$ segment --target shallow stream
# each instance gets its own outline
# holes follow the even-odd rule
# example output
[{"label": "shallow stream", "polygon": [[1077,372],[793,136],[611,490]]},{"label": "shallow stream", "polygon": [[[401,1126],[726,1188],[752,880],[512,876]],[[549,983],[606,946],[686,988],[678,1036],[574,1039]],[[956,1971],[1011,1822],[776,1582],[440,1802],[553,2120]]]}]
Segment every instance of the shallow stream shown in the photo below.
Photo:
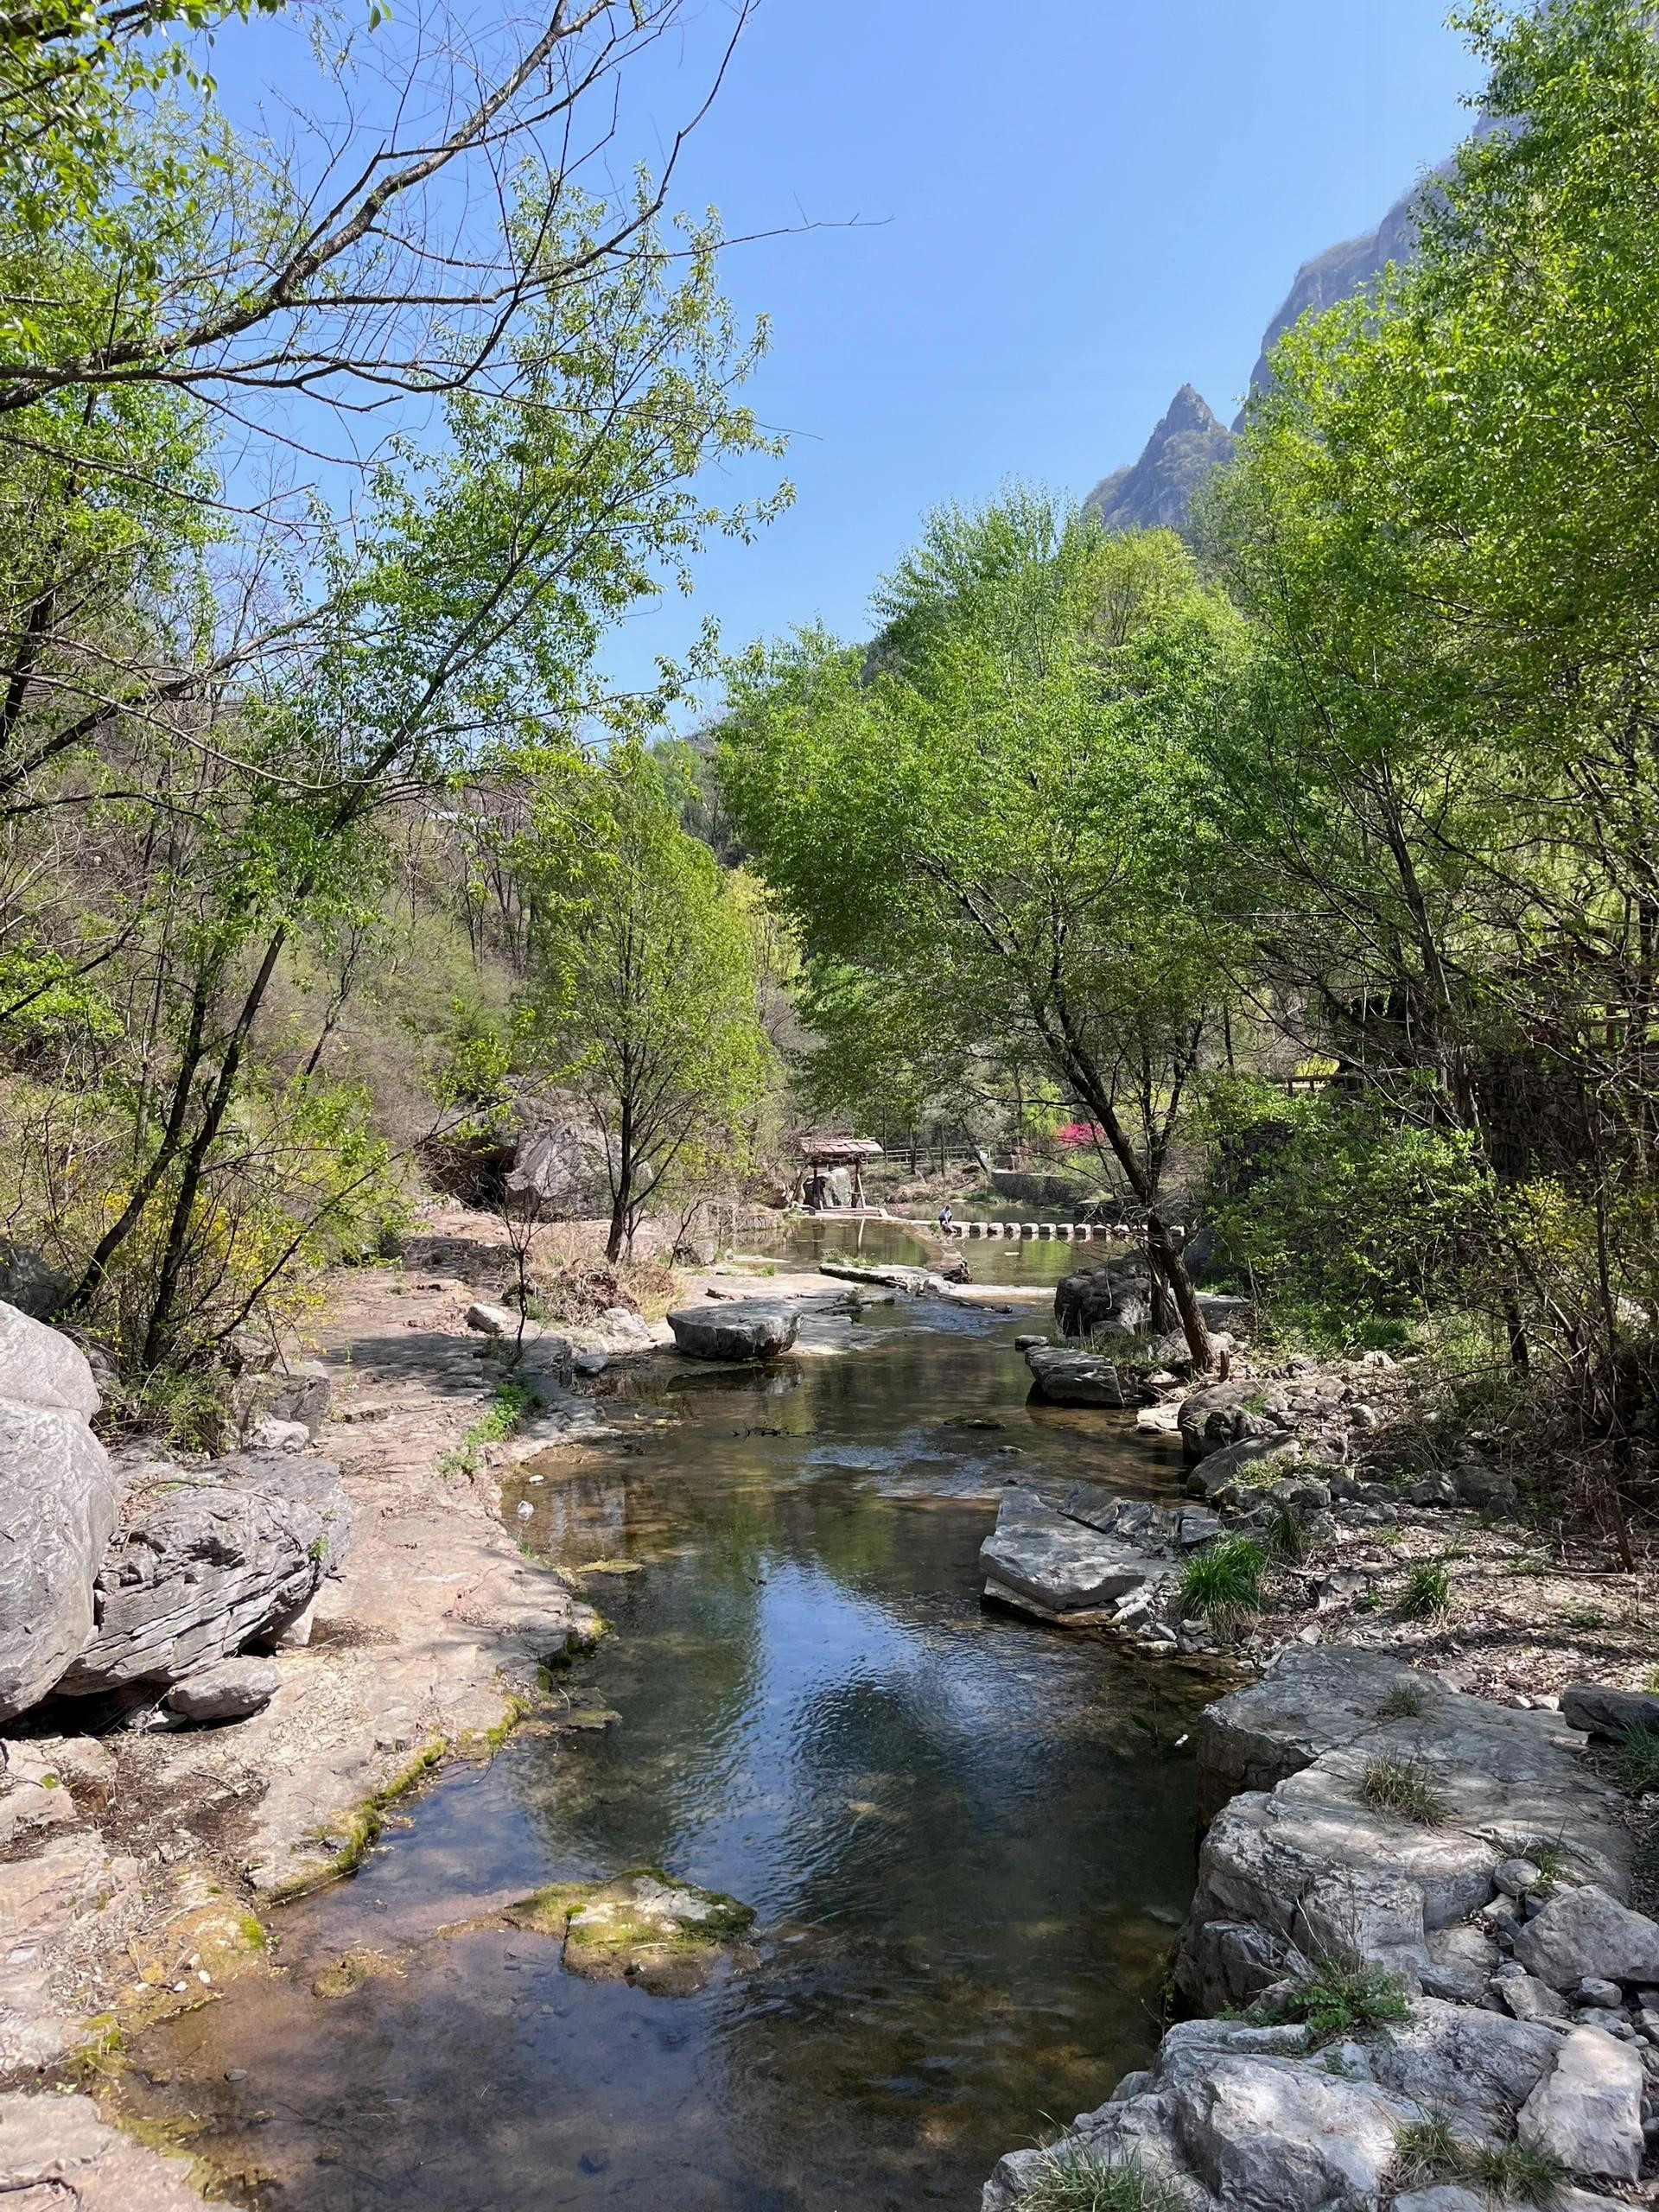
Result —
[{"label": "shallow stream", "polygon": [[[283,1974],[251,1979],[147,2039],[137,2088],[154,2110],[206,2116],[204,2153],[252,2180],[268,2212],[868,2212],[949,2203],[969,2212],[996,2155],[1097,2102],[1152,2044],[1162,1961],[1193,1884],[1193,1769],[1177,1745],[1202,1687],[1089,1636],[1070,1636],[981,1607],[975,1554],[1010,1477],[1084,1478],[1152,1495],[1175,1485],[1173,1459],[1111,1415],[1031,1407],[1013,1338],[1032,1314],[903,1304],[804,1323],[801,1354],[767,1370],[704,1369],[665,1358],[601,1378],[615,1434],[531,1462],[510,1483],[503,1511],[541,1556],[573,1569],[615,1630],[560,1684],[577,1712],[614,1711],[614,1723],[569,1734],[532,1721],[488,1764],[452,1769],[403,1805],[358,1876],[277,1916]],[[696,1995],[664,1996],[567,1974],[550,1939],[496,1925],[437,1932],[552,1880],[607,1875],[645,1865],[739,1897],[757,1910],[755,1942]],[[385,1963],[347,1997],[314,1995],[318,1973],[362,1945]]]}]

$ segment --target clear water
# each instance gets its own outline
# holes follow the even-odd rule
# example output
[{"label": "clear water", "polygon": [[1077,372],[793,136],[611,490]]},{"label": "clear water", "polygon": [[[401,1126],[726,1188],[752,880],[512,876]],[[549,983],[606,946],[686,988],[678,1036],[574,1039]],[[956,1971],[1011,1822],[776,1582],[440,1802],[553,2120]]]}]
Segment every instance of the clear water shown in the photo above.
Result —
[{"label": "clear water", "polygon": [[[569,1679],[570,1696],[601,1699],[621,1718],[604,1734],[519,1733],[490,1764],[448,1771],[411,1801],[356,1878],[277,1916],[283,1974],[253,1980],[149,2038],[134,2091],[150,2111],[206,2120],[198,2146],[267,2212],[868,2212],[947,2203],[969,2209],[996,2155],[1098,2101],[1151,2045],[1163,1959],[1193,1881],[1193,1771],[1176,1743],[1205,1688],[1088,1636],[1066,1636],[980,1606],[975,1555],[1009,1475],[1091,1478],[1152,1495],[1177,1486],[1173,1459],[1113,1416],[1030,1407],[1007,1316],[912,1304],[807,1325],[804,1355],[766,1372],[659,1363],[604,1378],[620,1433],[606,1443],[545,1454],[515,1478],[504,1510],[531,1500],[530,1541],[565,1567],[625,1560],[641,1571],[586,1580],[616,1631]],[[668,1997],[568,1976],[547,1939],[496,1927],[438,1931],[545,1882],[650,1865],[741,1897],[758,1911],[756,1944],[695,1996]],[[318,1969],[361,1943],[397,1963],[344,2000],[310,1993]]]}]

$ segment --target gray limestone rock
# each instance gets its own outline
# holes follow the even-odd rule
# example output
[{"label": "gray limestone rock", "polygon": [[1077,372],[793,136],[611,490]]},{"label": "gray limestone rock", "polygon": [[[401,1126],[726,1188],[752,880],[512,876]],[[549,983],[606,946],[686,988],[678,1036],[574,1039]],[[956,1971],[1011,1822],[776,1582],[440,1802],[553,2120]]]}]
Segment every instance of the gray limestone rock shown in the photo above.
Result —
[{"label": "gray limestone rock", "polygon": [[48,2212],[48,2208],[73,2207],[75,2212],[207,2212],[207,2202],[190,2183],[188,2157],[162,2155],[130,2139],[101,2120],[92,2100],[82,2095],[0,2094],[0,2199],[24,2212]]},{"label": "gray limestone rock", "polygon": [[1592,2027],[1577,2027],[1567,2036],[1553,2068],[1523,2103],[1516,2124],[1520,2139],[1554,2157],[1567,2171],[1631,2181],[1637,2179],[1643,2154],[1641,2103],[1643,2075],[1640,2059],[1629,2046]]},{"label": "gray limestone rock", "polygon": [[[1274,1430],[1263,1434],[1248,1436],[1205,1455],[1189,1478],[1189,1489],[1211,1503],[1240,1495],[1272,1479],[1270,1470],[1281,1473],[1301,1455],[1300,1440],[1290,1431]],[[1321,1502],[1328,1503],[1328,1492]]]},{"label": "gray limestone rock", "polygon": [[1587,1683],[1569,1686],[1561,1694],[1560,1711],[1567,1725],[1596,1737],[1616,1739],[1632,1726],[1659,1731],[1659,1695]]},{"label": "gray limestone rock", "polygon": [[1241,1382],[1213,1385],[1190,1395],[1179,1406],[1179,1427],[1189,1460],[1198,1460],[1247,1436],[1268,1433],[1279,1425],[1253,1410],[1247,1402],[1259,1395],[1250,1384]]},{"label": "gray limestone rock", "polygon": [[165,1700],[168,1709],[189,1722],[209,1722],[243,1719],[263,1709],[277,1690],[281,1680],[278,1668],[270,1661],[250,1657],[227,1659],[201,1669],[173,1686]]},{"label": "gray limestone rock", "polygon": [[1026,1357],[1038,1395],[1052,1403],[1116,1409],[1139,1403],[1149,1394],[1109,1358],[1094,1353],[1068,1351],[1040,1344],[1027,1348]]},{"label": "gray limestone rock", "polygon": [[1531,1973],[1561,1992],[1574,1986],[1586,1975],[1623,1984],[1644,1984],[1659,1979],[1659,1923],[1624,1904],[1595,1883],[1557,1892],[1515,1937],[1515,1955]]},{"label": "gray limestone rock", "polygon": [[1500,1959],[1497,1944],[1478,1927],[1465,1924],[1427,1931],[1424,1942],[1429,1962],[1421,1971],[1421,1986],[1428,1996],[1469,2005],[1479,2005]]},{"label": "gray limestone rock", "polygon": [[[1503,1834],[1554,1835],[1572,1868],[1624,1885],[1630,1847],[1612,1795],[1584,1771],[1556,1715],[1450,1698],[1419,1718],[1388,1720],[1321,1755],[1267,1796],[1249,1791],[1228,1804],[1211,1825],[1201,1852],[1198,1885],[1177,1962],[1178,1985],[1188,1993],[1207,1984],[1207,1923],[1255,1921],[1315,1953],[1374,1961],[1416,1979],[1432,1964],[1425,1939],[1431,1930],[1465,1921],[1491,1899]],[[1411,1766],[1440,1800],[1443,1819],[1424,1826],[1369,1802],[1366,1774],[1377,1759]],[[1594,1964],[1580,1954],[1563,1987]],[[1533,1930],[1516,1938],[1517,1955]]]},{"label": "gray limestone rock", "polygon": [[1514,1512],[1519,1502],[1518,1488],[1512,1477],[1478,1462],[1466,1462],[1452,1469],[1451,1480],[1459,1503],[1495,1513]]},{"label": "gray limestone rock", "polygon": [[0,1302],[0,1399],[73,1414],[86,1423],[99,1410],[100,1400],[92,1370],[85,1352],[65,1335],[10,1304]]},{"label": "gray limestone rock", "polygon": [[1169,1577],[1174,1571],[1173,1563],[1121,1536],[1068,1516],[1031,1491],[1011,1487],[1001,1498],[995,1529],[981,1547],[980,1564],[987,1577],[987,1594],[1052,1617],[1085,1612],[1098,1615],[1131,1593]]},{"label": "gray limestone rock", "polygon": [[518,1317],[503,1306],[483,1301],[477,1301],[468,1306],[465,1317],[466,1326],[470,1330],[488,1336],[513,1336],[518,1329]]},{"label": "gray limestone rock", "polygon": [[[80,1411],[64,1405],[0,1395],[0,1530],[3,1530],[3,1573],[0,1573],[0,1719],[22,1713],[51,1691],[93,1630],[95,1578],[115,1525],[122,1483]],[[9,1381],[49,1388],[51,1364],[30,1363],[25,1370],[14,1362]],[[67,1364],[58,1370],[73,1389],[74,1370]]]},{"label": "gray limestone rock", "polygon": [[1256,1681],[1205,1707],[1193,1727],[1193,1739],[1199,1768],[1201,1802],[1211,1812],[1240,1790],[1267,1790],[1327,1752],[1385,1726],[1388,1701],[1402,1695],[1419,1703],[1425,1713],[1439,1713],[1451,1705],[1454,1695],[1436,1677],[1418,1672],[1387,1651],[1348,1646],[1307,1648],[1293,1644],[1281,1653]]},{"label": "gray limestone rock", "polygon": [[738,1362],[774,1357],[791,1348],[796,1338],[799,1316],[793,1308],[760,1300],[737,1300],[715,1303],[706,1308],[682,1309],[666,1316],[678,1351],[688,1357],[714,1361]]},{"label": "gray limestone rock", "polygon": [[67,1695],[99,1694],[134,1681],[174,1682],[238,1651],[250,1639],[280,1630],[308,1607],[325,1573],[344,1551],[351,1517],[334,1464],[301,1454],[239,1454],[180,1483],[112,1543],[99,1573],[96,1631],[58,1686]]},{"label": "gray limestone rock", "polygon": [[1515,2018],[1522,2021],[1554,2023],[1566,2026],[1572,2018],[1565,2002],[1548,1985],[1532,1975],[1516,1961],[1511,1959],[1496,1970],[1491,1978],[1492,1993]]}]

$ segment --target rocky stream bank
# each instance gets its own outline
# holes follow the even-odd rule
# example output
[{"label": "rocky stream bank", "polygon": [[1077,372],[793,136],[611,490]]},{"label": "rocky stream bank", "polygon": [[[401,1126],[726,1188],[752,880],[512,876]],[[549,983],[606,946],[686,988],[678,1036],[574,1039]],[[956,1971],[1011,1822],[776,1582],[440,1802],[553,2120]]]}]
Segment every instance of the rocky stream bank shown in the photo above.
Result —
[{"label": "rocky stream bank", "polygon": [[[1251,2016],[1185,2023],[1076,2136],[1089,2158],[1137,2158],[1193,2204],[1370,2207],[1395,2191],[1411,2212],[1457,2212],[1479,2145],[1528,2139],[1582,2082],[1623,2162],[1586,2164],[1564,2120],[1538,2139],[1561,2167],[1628,2202],[1649,2202],[1659,1986],[1637,1855],[1659,1804],[1631,1810],[1599,1775],[1587,1734],[1649,1717],[1624,1620],[1605,1671],[1627,1702],[1574,1699],[1584,1631],[1538,1637],[1539,1602],[1584,1605],[1604,1571],[1519,1526],[1504,1474],[1480,1456],[1408,1483],[1370,1459],[1411,1390],[1409,1371],[1384,1362],[1249,1372],[1247,1346],[1230,1342],[1227,1381],[1194,1391],[1173,1344],[1147,1339],[1131,1280],[1109,1268],[1061,1284],[1057,1319],[1089,1326],[1090,1343],[1021,1339],[1036,1398],[1058,1406],[1129,1410],[1154,1440],[1181,1437],[1190,1496],[1160,1503],[1015,1478],[982,1554],[988,1599],[1048,1621],[1196,1658],[1222,1642],[1262,1681],[1209,1710],[1197,1736],[1211,1825],[1171,1989],[1182,2009]],[[73,2083],[99,2087],[130,2037],[264,1965],[264,1910],[354,1867],[392,1797],[445,1756],[484,1757],[517,1718],[581,1726],[550,1669],[601,1629],[583,1586],[523,1557],[502,1522],[498,1471],[550,1445],[605,1433],[604,1404],[572,1384],[674,1343],[694,1361],[808,1357],[796,1330],[803,1311],[893,1296],[1013,1309],[1010,1294],[914,1269],[715,1270],[664,1323],[619,1311],[574,1341],[531,1325],[517,1350],[510,1417],[503,1417],[505,1253],[477,1218],[454,1219],[410,1249],[405,1266],[346,1277],[318,1340],[321,1359],[287,1370],[251,1357],[238,1390],[242,1449],[216,1459],[105,1451],[91,1432],[99,1377],[82,1349],[0,1307],[0,1420],[10,1451],[1,1523],[35,1564],[0,1594],[0,2183],[31,2212],[65,2200],[119,2212],[170,2212],[199,2201],[182,2167],[114,2133]],[[1182,1608],[1181,1567],[1231,1535],[1267,1536],[1292,1516],[1298,1555],[1280,1557],[1241,1639]],[[1303,2048],[1309,1983],[1334,1972],[1400,1978],[1387,2023]],[[1473,2071],[1433,2195],[1402,2188],[1399,2133],[1435,2121],[1460,2069]],[[1395,1599],[1420,1562],[1456,1554],[1486,1592],[1429,1618],[1404,1616]],[[997,2170],[987,2212],[1041,2183],[1043,2153],[1015,2153]],[[1429,1819],[1370,1801],[1368,1775],[1394,1767]],[[1332,2164],[1319,2146],[1354,2127],[1373,2151]],[[1212,1326],[1238,1325],[1236,1301],[1209,1301]],[[1338,2093],[1356,2082],[1373,2094],[1351,2113]]]}]

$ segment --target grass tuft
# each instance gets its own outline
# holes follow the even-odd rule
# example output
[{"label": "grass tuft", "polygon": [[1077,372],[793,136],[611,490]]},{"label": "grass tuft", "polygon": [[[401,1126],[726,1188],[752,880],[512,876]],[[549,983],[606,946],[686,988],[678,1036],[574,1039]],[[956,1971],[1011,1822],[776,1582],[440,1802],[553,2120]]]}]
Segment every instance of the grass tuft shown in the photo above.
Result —
[{"label": "grass tuft", "polygon": [[1018,2202],[1021,2212],[1184,2212],[1183,2196],[1175,2188],[1149,2173],[1133,2152],[1105,2158],[1073,2139],[1043,2148],[1035,2177],[1020,2190]]},{"label": "grass tuft", "polygon": [[1203,1617],[1219,1640],[1232,1641],[1260,1610],[1260,1581],[1267,1561],[1262,1548],[1246,1537],[1222,1537],[1187,1560],[1181,1571],[1176,1589],[1176,1608],[1181,1618]]},{"label": "grass tuft", "polygon": [[1447,1815],[1447,1807],[1433,1785],[1429,1771],[1420,1761],[1380,1758],[1370,1761],[1362,1775],[1359,1795],[1374,1809],[1395,1815],[1427,1827],[1442,1825]]},{"label": "grass tuft", "polygon": [[1396,2134],[1389,2178],[1398,2193],[1435,2185],[1460,2172],[1462,2146],[1453,2133],[1449,2116],[1439,2111],[1421,2120],[1406,2123]]},{"label": "grass tuft", "polygon": [[1618,1736],[1613,1770],[1619,1783],[1636,1796],[1659,1789],[1659,1730],[1639,1724],[1625,1729]]},{"label": "grass tuft", "polygon": [[1306,1559],[1312,1543],[1306,1520],[1294,1505],[1281,1503],[1272,1510],[1263,1536],[1264,1548],[1270,1559],[1284,1565],[1299,1565]]},{"label": "grass tuft", "polygon": [[1382,1719],[1393,1719],[1421,1717],[1426,1710],[1426,1700],[1422,1688],[1413,1683],[1400,1683],[1388,1692],[1377,1708],[1377,1717]]},{"label": "grass tuft", "polygon": [[1402,1618],[1423,1619],[1442,1616],[1451,1606],[1450,1580],[1444,1565],[1424,1561],[1414,1566],[1409,1573],[1397,1609]]},{"label": "grass tuft", "polygon": [[483,1451],[490,1445],[502,1440],[515,1432],[531,1407],[537,1402],[536,1394],[525,1385],[506,1379],[495,1385],[490,1404],[480,1419],[467,1429],[458,1449],[444,1455],[438,1462],[439,1471],[475,1473],[480,1466]]},{"label": "grass tuft", "polygon": [[1524,2202],[1547,2212],[1559,2202],[1565,2175],[1558,2162],[1541,2149],[1515,2140],[1494,2144],[1471,2142],[1458,2137],[1446,2113],[1436,2113],[1398,2130],[1389,2177],[1394,2192],[1400,2193],[1451,2182],[1465,2182],[1497,2202]]}]

